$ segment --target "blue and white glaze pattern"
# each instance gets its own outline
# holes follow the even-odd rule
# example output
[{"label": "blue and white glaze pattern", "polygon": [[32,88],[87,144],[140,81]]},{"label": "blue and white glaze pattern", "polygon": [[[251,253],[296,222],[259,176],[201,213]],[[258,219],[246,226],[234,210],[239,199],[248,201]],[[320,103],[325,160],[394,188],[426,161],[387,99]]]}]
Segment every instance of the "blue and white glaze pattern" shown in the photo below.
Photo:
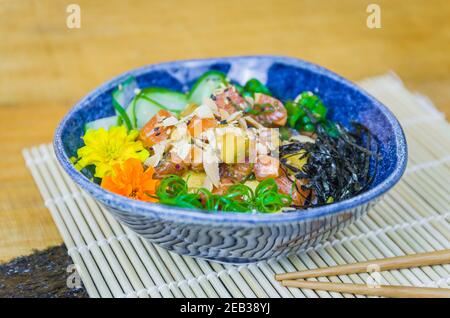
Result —
[{"label": "blue and white glaze pattern", "polygon": [[[127,72],[100,86],[76,104],[64,118],[56,130],[54,142],[56,155],[63,168],[78,185],[109,210],[116,218],[149,241],[177,253],[216,261],[234,263],[246,263],[264,260],[304,249],[326,239],[367,212],[377,199],[396,184],[405,170],[407,159],[407,149],[405,137],[397,120],[387,108],[354,84],[319,66],[298,59],[274,56],[246,56],[180,61],[150,65]],[[227,73],[231,80],[241,83],[252,77],[265,81],[270,90],[282,100],[293,99],[300,91],[311,90],[318,94],[329,108],[332,119],[349,126],[352,120],[368,126],[379,141],[381,158],[377,175],[370,189],[356,197],[330,205],[312,209],[279,214],[264,214],[208,213],[204,211],[178,208],[132,200],[106,191],[92,182],[74,168],[69,159],[82,144],[83,123],[114,114],[110,93],[121,82],[131,75],[136,77],[140,87],[157,86],[186,91],[203,72],[213,69]]]}]

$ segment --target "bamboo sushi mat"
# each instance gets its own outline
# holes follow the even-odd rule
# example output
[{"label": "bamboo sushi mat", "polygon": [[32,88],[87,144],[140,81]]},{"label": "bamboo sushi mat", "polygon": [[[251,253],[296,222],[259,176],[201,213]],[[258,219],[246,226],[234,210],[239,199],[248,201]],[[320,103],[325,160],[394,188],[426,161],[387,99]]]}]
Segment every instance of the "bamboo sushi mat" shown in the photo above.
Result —
[{"label": "bamboo sushi mat", "polygon": [[[51,145],[42,145],[24,150],[23,155],[45,202],[60,232],[88,293],[92,297],[355,297],[354,295],[283,287],[273,279],[275,273],[308,269],[450,248],[450,127],[443,117],[426,97],[408,91],[393,73],[362,81],[360,85],[390,108],[399,119],[406,133],[409,149],[409,160],[406,172],[399,184],[363,218],[341,231],[330,240],[292,256],[241,266],[225,265],[175,254],[148,243],[113,219],[107,211],[79,189],[62,170],[56,160]],[[381,273],[381,284],[438,287],[450,287],[450,265],[387,271]],[[318,279],[324,281],[365,284],[372,277],[364,273]]]}]

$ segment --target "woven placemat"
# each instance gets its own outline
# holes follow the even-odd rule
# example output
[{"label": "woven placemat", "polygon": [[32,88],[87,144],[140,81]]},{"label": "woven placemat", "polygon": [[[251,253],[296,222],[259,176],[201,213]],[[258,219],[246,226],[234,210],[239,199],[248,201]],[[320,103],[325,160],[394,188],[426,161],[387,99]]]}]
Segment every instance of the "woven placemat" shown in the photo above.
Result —
[{"label": "woven placemat", "polygon": [[[148,243],[113,219],[110,214],[76,186],[63,171],[56,161],[51,145],[43,145],[24,150],[23,155],[61,234],[89,295],[93,297],[363,297],[346,294],[281,287],[273,278],[275,273],[307,269],[450,248],[450,127],[443,117],[426,97],[409,92],[393,73],[382,76],[365,80],[360,85],[390,108],[400,120],[406,133],[409,149],[409,161],[406,173],[399,184],[385,196],[383,200],[364,217],[339,233],[331,240],[289,257],[241,266],[225,265],[175,254]],[[450,265],[442,265],[382,272],[378,282],[385,284],[443,287],[450,287]],[[365,273],[324,278],[318,280],[349,283],[365,283],[374,277]]]}]

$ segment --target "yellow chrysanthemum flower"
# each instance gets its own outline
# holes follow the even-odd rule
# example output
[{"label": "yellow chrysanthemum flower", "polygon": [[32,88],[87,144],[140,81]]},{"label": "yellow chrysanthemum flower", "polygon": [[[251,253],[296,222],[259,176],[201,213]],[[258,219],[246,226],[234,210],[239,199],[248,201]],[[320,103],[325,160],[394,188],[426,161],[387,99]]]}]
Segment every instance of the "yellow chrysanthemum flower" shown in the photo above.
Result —
[{"label": "yellow chrysanthemum flower", "polygon": [[78,159],[74,166],[79,170],[89,165],[95,165],[95,177],[101,178],[112,173],[113,167],[117,164],[122,165],[127,159],[134,158],[138,159],[142,162],[149,157],[149,152],[143,146],[142,141],[135,141],[139,134],[137,130],[131,130],[128,134],[125,126],[113,126],[108,131],[103,128],[95,130],[89,129],[82,138],[84,141],[85,145],[77,150]]}]

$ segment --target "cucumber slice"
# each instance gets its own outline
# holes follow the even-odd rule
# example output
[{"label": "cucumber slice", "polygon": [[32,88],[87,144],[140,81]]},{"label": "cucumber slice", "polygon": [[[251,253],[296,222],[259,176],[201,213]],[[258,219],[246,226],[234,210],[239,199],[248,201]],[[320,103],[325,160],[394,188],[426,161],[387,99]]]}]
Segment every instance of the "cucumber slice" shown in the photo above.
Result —
[{"label": "cucumber slice", "polygon": [[188,101],[199,105],[202,103],[204,99],[208,97],[218,88],[223,84],[227,85],[226,75],[221,72],[212,70],[214,71],[209,71],[203,74],[196,82],[192,88],[188,96]]},{"label": "cucumber slice", "polygon": [[118,88],[113,91],[112,96],[115,101],[124,109],[128,106],[131,101],[135,96],[135,90],[139,88],[137,82],[134,77],[129,77],[123,82],[118,86]]},{"label": "cucumber slice", "polygon": [[133,102],[135,103],[130,106],[134,109],[129,111],[134,114],[132,122],[134,121],[136,125],[135,128],[141,129],[159,110],[164,109],[160,104],[148,98],[144,95],[138,95]]},{"label": "cucumber slice", "polygon": [[[132,128],[133,129],[137,128],[136,123],[135,108],[137,97],[135,97],[130,103],[127,107],[126,112],[127,115],[130,120]],[[119,117],[119,121],[123,121],[121,117]]]},{"label": "cucumber slice", "polygon": [[134,98],[135,96],[135,91],[139,88],[136,79],[133,77],[129,77],[116,88],[112,93],[113,105],[114,108],[118,117],[118,124],[122,124],[124,122],[129,129],[133,128],[131,121],[127,115],[126,110],[127,107]]},{"label": "cucumber slice", "polygon": [[141,94],[161,105],[164,108],[170,111],[179,112],[185,108],[188,103],[188,99],[186,95],[182,93],[168,89],[164,88],[154,87],[143,89]]},{"label": "cucumber slice", "polygon": [[84,126],[85,132],[89,129],[93,129],[95,130],[101,128],[105,128],[103,129],[107,130],[112,126],[114,126],[118,124],[118,117],[116,116],[110,116],[112,117],[108,117],[99,119],[86,123]]}]

